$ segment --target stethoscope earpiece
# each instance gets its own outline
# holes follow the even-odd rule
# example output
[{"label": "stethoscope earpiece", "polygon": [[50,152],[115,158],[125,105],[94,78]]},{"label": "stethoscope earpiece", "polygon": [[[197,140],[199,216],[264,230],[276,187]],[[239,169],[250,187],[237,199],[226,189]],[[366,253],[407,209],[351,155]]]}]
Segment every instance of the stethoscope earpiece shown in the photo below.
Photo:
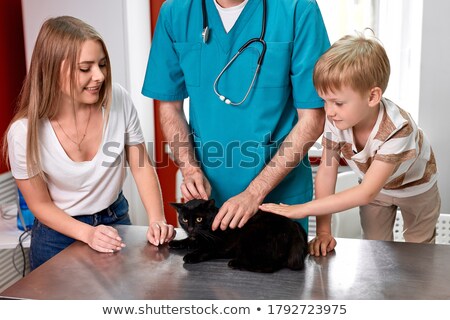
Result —
[{"label": "stethoscope earpiece", "polygon": [[229,105],[231,104],[231,100],[227,99],[225,96],[221,95],[219,95],[219,99],[225,103]]}]

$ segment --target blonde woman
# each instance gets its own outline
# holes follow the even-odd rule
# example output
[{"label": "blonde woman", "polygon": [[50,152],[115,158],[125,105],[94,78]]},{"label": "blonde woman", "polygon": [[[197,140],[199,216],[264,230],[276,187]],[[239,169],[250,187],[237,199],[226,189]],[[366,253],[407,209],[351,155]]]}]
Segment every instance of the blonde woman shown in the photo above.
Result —
[{"label": "blonde woman", "polygon": [[4,153],[8,155],[12,173],[29,207],[36,217],[32,230],[30,254],[31,269],[36,268],[76,240],[83,241],[96,251],[105,253],[118,251],[125,246],[113,224],[131,224],[128,214],[128,204],[121,191],[126,174],[126,162],[130,167],[149,218],[148,241],[157,246],[174,238],[173,226],[167,225],[164,215],[159,183],[154,169],[148,157],[137,113],[128,94],[121,86],[112,84],[110,62],[106,46],[99,34],[89,25],[74,17],[64,16],[48,19],[42,26],[36,42],[29,70],[22,89],[17,113],[13,119],[4,140]]}]

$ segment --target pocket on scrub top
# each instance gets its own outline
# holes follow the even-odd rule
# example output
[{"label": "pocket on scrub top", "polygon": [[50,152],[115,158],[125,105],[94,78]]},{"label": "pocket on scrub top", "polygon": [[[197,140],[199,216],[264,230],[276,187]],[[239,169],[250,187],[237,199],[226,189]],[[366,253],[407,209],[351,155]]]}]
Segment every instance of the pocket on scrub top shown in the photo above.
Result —
[{"label": "pocket on scrub top", "polygon": [[194,86],[198,87],[200,85],[201,49],[201,43],[196,43],[184,42],[182,43],[174,43],[174,47],[179,57],[181,69],[182,69],[185,78],[185,82],[187,86]]},{"label": "pocket on scrub top", "polygon": [[259,88],[270,87],[276,88],[277,87],[284,87],[289,85],[290,80],[291,57],[293,44],[292,42],[266,42],[267,47],[266,52],[260,71],[260,73],[256,82],[255,86]]}]

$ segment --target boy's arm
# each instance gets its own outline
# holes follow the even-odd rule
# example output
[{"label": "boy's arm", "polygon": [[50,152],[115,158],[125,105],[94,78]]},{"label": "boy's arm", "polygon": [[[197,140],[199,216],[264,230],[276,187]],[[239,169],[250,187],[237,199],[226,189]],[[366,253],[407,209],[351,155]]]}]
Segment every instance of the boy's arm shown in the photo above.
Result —
[{"label": "boy's arm", "polygon": [[396,164],[385,162],[378,160],[374,160],[367,171],[361,184],[341,192],[300,205],[287,206],[285,205],[266,204],[261,206],[262,210],[280,214],[290,218],[301,218],[312,215],[318,216],[325,215],[335,212],[340,212],[351,208],[368,204],[377,196],[385,184],[396,168]]},{"label": "boy's arm", "polygon": [[[335,193],[335,189],[340,159],[339,152],[331,149],[323,148],[321,162],[318,169],[315,180],[315,198],[317,199],[324,198]],[[309,251],[311,255],[319,256],[321,255],[326,256],[326,254],[334,249],[336,245],[336,241],[331,233],[331,214],[327,215],[319,216],[316,217],[316,237],[309,242]]]},{"label": "boy's arm", "polygon": [[397,164],[385,162],[378,160],[374,160],[365,175],[361,184],[338,193],[305,204],[305,209],[312,215],[325,215],[334,212],[340,212],[354,207],[366,205],[374,200],[386,183],[388,179],[393,173]]}]

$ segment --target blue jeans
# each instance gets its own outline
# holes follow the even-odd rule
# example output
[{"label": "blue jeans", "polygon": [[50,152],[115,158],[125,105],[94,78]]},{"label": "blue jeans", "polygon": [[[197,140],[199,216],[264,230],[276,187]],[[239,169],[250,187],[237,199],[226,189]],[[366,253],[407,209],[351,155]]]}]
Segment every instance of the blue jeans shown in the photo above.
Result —
[{"label": "blue jeans", "polygon": [[[40,222],[39,220],[35,219],[32,229],[30,249],[30,268],[33,270],[76,241],[48,227]],[[93,226],[102,225],[110,225],[119,224],[130,225],[131,223],[128,213],[128,202],[121,192],[119,195],[117,200],[107,208],[94,214],[77,216],[73,217],[77,220]]]}]

